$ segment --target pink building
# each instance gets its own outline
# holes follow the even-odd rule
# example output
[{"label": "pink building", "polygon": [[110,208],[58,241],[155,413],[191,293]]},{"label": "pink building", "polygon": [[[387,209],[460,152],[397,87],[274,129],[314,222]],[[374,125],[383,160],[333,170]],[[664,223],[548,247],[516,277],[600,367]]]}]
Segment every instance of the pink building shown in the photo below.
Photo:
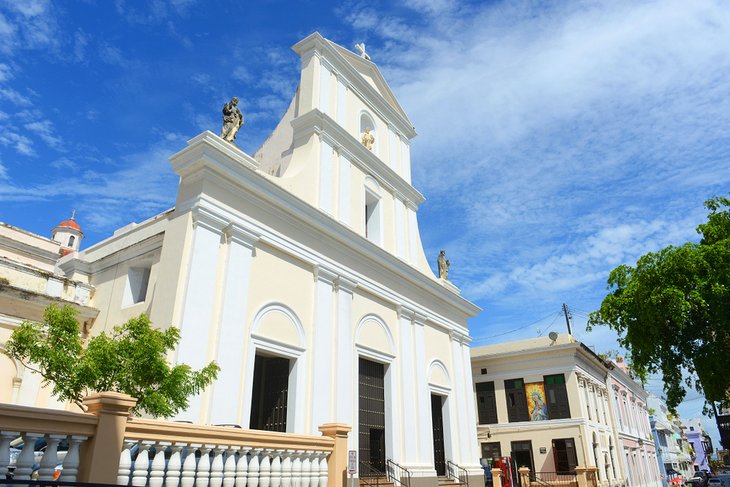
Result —
[{"label": "pink building", "polygon": [[650,426],[647,402],[648,393],[631,377],[622,358],[618,358],[615,363],[616,367],[609,371],[608,383],[609,389],[609,399],[614,420],[616,441],[619,450],[618,454],[623,471],[623,477],[627,479],[629,485],[636,487],[647,486],[658,487],[662,485],[654,442]]}]

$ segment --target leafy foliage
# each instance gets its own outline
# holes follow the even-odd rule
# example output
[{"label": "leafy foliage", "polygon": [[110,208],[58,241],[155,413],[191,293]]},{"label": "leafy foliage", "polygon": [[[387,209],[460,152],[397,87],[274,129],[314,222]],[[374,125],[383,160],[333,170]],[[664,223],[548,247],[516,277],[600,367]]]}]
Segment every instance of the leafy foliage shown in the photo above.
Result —
[{"label": "leafy foliage", "polygon": [[[704,203],[709,212],[707,223],[700,224],[696,229],[702,238],[699,243],[687,243],[678,247],[672,246],[642,256],[634,266],[620,265],[611,272],[608,279],[609,294],[605,297],[599,310],[590,314],[589,325],[607,325],[619,333],[621,343],[629,352],[632,368],[643,378],[649,373],[662,372],[667,404],[673,411],[685,397],[687,387],[693,387],[704,395],[708,403],[729,404],[730,376],[727,372],[727,361],[730,356],[730,198],[716,197]],[[689,371],[690,376],[683,378],[683,370]]]},{"label": "leafy foliage", "polygon": [[93,391],[110,391],[126,393],[137,399],[136,413],[145,412],[154,417],[169,417],[188,407],[188,397],[198,394],[216,378],[220,366],[213,362],[197,372],[184,364],[170,366],[166,360],[167,353],[174,350],[180,339],[179,329],[173,327],[163,330],[153,328],[148,317],[143,314],[113,329],[111,334],[102,333],[90,339],[85,349],[75,317],[76,311],[69,307],[58,308],[52,305],[45,310],[44,323],[23,322],[13,333],[6,345],[7,354],[35,368],[43,376],[45,384],[51,384],[53,394],[61,400],[70,400],[80,404],[83,396]]}]

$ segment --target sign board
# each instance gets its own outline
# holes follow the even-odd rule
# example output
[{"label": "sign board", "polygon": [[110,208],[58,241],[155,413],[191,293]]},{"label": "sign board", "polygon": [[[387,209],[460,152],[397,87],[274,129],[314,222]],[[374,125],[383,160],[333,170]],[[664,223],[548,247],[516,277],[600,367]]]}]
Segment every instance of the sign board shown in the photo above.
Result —
[{"label": "sign board", "polygon": [[348,455],[348,473],[349,475],[353,475],[357,473],[357,451],[355,450],[349,450]]}]

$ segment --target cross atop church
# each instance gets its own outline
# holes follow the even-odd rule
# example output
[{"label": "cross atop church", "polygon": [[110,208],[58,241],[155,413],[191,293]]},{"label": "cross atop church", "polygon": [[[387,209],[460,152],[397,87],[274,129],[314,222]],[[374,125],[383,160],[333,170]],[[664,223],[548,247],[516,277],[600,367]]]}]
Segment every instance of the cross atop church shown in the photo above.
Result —
[{"label": "cross atop church", "polygon": [[358,43],[360,44],[355,44],[355,49],[359,52],[361,57],[367,60],[371,60],[370,56],[366,53],[365,47],[365,43]]}]

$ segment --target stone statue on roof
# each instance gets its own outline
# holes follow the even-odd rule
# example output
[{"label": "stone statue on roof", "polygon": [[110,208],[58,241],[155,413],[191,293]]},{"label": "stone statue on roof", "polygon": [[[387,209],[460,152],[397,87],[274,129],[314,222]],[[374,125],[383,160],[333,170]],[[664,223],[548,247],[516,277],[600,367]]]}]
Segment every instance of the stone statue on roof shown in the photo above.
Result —
[{"label": "stone statue on roof", "polygon": [[231,143],[234,143],[238,131],[245,121],[242,113],[237,107],[239,100],[237,97],[233,97],[230,102],[226,103],[223,107],[222,111],[223,115],[223,125],[221,133],[221,138]]},{"label": "stone statue on roof", "polygon": [[448,279],[448,274],[450,265],[450,261],[446,257],[446,250],[441,250],[438,257],[437,261],[439,274],[439,278],[446,280]]}]

